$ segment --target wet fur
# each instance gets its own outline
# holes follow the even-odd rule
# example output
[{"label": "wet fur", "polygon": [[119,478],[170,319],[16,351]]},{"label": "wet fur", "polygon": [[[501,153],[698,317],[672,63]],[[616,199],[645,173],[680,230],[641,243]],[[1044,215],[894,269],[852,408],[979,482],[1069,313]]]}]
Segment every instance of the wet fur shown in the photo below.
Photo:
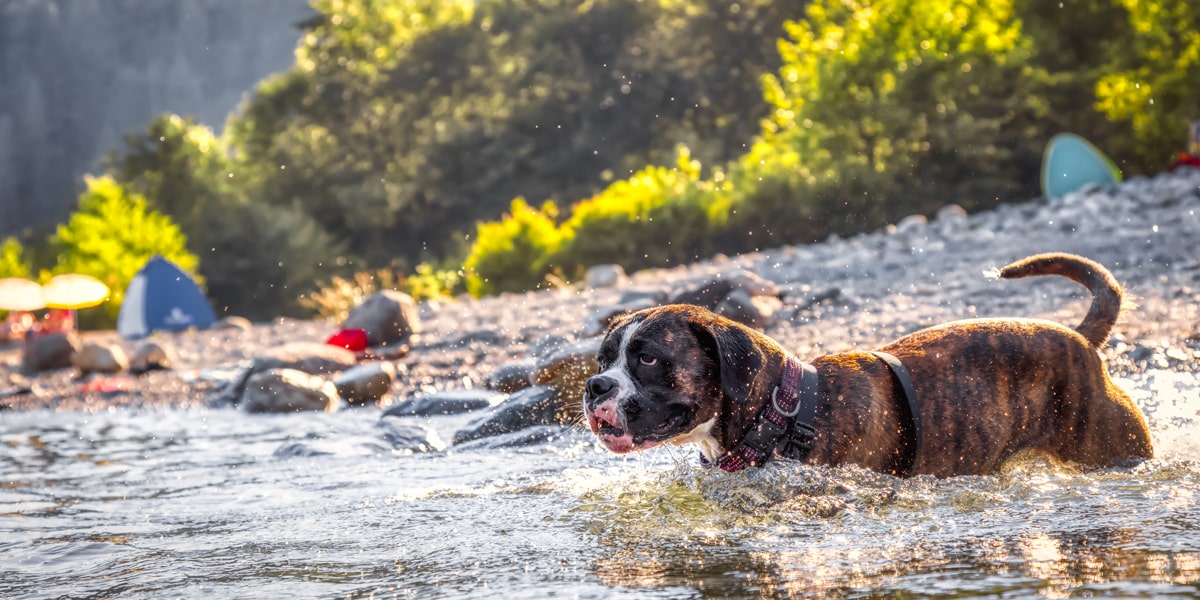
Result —
[{"label": "wet fur", "polygon": [[[1066,253],[1034,256],[1000,269],[998,276],[1008,278],[1059,274],[1087,286],[1095,299],[1076,331],[1050,321],[1027,319],[981,319],[955,322],[919,331],[879,348],[898,357],[910,371],[919,402],[920,421],[924,428],[911,473],[945,476],[992,473],[1018,452],[1042,452],[1063,461],[1096,467],[1154,456],[1145,419],[1126,393],[1112,382],[1098,352],[1118,318],[1122,303],[1121,287],[1101,265]],[[637,312],[614,324],[610,337],[632,323],[640,323],[637,337],[658,336],[658,346],[679,358],[673,367],[677,388],[658,392],[678,403],[684,390],[695,402],[694,418],[679,432],[681,436],[715,415],[711,447],[733,448],[756,420],[780,374],[786,351],[775,341],[758,332],[692,305],[674,305]],[[821,377],[814,447],[807,461],[827,465],[852,463],[883,472],[898,472],[913,434],[908,406],[887,365],[866,351],[822,356],[812,361]]]}]

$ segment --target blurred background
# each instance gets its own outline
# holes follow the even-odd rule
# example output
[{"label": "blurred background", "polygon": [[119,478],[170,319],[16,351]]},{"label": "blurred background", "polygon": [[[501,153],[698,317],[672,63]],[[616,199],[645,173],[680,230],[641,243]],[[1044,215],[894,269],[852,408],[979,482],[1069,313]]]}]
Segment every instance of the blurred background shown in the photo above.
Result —
[{"label": "blurred background", "polygon": [[115,292],[104,310],[90,311],[88,327],[111,327],[127,284],[152,255],[162,255],[196,277],[219,313],[256,318],[333,314],[349,297],[388,287],[422,298],[527,290],[574,281],[592,264],[617,263],[630,270],[877,229],[890,221],[956,204],[971,212],[1039,196],[1038,170],[1048,138],[1064,130],[1086,136],[1127,176],[1162,171],[1186,148],[1188,123],[1200,117],[1200,6],[1192,0],[774,0],[75,0],[4,0],[0,13],[0,276],[44,280],[61,273],[91,274]]}]

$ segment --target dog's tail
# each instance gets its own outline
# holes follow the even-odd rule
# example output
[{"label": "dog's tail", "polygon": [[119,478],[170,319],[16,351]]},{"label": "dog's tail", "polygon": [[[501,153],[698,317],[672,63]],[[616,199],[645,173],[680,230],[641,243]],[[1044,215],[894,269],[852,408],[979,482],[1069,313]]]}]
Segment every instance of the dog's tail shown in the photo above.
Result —
[{"label": "dog's tail", "polygon": [[996,274],[999,278],[1010,279],[1047,275],[1060,275],[1085,286],[1093,294],[1093,300],[1088,312],[1076,329],[1093,347],[1099,347],[1105,343],[1119,316],[1123,303],[1123,291],[1120,285],[1108,270],[1100,264],[1082,257],[1063,253],[1047,253],[1028,257],[1001,268]]}]

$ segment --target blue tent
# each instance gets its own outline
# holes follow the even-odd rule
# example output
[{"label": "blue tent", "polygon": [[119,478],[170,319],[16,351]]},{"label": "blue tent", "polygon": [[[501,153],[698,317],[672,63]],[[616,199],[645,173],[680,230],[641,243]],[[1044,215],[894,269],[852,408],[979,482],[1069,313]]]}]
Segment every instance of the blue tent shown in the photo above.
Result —
[{"label": "blue tent", "polygon": [[1121,172],[1108,157],[1085,139],[1075,134],[1062,133],[1054,136],[1047,145],[1044,153],[1041,177],[1042,190],[1045,196],[1055,198],[1076,191],[1088,184],[1098,184],[1102,185],[1119,183],[1122,179]]},{"label": "blue tent", "polygon": [[192,328],[207,328],[215,321],[215,315],[206,298],[194,280],[177,266],[164,258],[156,255],[147,262],[127,287],[117,322],[117,331],[123,337],[129,339],[143,337],[154,331],[180,331]]}]

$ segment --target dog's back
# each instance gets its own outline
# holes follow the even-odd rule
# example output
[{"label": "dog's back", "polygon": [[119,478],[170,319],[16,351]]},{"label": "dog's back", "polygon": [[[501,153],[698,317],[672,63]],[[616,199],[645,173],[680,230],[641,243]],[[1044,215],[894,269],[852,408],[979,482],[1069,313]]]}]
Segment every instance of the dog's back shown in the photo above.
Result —
[{"label": "dog's back", "polygon": [[[942,475],[992,472],[1019,450],[1040,450],[1063,460],[1100,467],[1125,458],[1150,458],[1153,453],[1147,426],[1137,406],[1110,379],[1098,351],[1114,327],[1122,306],[1122,289],[1109,272],[1097,263],[1068,254],[1043,254],[1019,261],[998,270],[998,277],[1009,279],[1041,275],[1062,275],[1089,288],[1094,298],[1086,317],[1074,330],[1057,323],[1034,319],[975,319],[945,324],[916,332],[881,348],[899,358],[912,374],[923,425],[921,452],[913,465],[913,472]],[[866,367],[873,359],[867,353],[860,360],[876,379],[889,377],[885,368]]]}]

